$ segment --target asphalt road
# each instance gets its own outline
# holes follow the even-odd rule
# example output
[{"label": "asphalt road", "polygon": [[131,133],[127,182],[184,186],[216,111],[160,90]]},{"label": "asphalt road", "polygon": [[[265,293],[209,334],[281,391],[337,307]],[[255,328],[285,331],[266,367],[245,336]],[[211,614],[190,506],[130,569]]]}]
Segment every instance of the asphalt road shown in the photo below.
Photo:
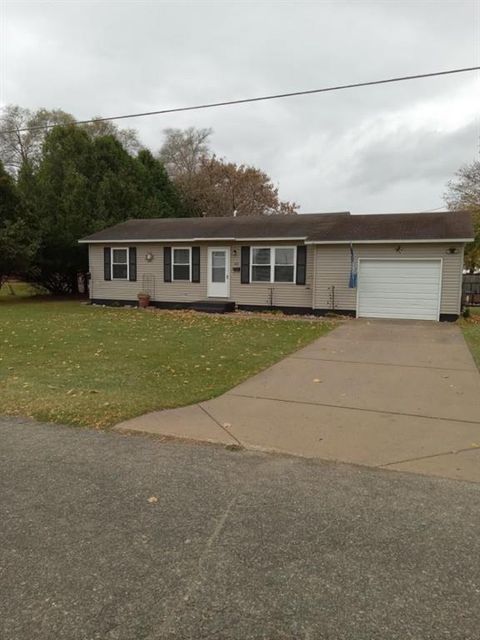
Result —
[{"label": "asphalt road", "polygon": [[143,436],[130,436],[3,419],[0,423],[0,637],[4,640],[44,640],[265,639],[406,640],[479,639],[480,633],[480,485],[365,468],[247,452],[235,452],[211,446],[164,442]]}]

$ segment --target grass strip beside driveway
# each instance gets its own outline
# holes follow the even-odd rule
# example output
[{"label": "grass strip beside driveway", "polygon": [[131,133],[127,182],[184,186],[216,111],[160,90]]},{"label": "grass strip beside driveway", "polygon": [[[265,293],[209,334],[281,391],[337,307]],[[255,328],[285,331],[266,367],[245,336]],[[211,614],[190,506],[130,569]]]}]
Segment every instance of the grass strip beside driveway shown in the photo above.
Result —
[{"label": "grass strip beside driveway", "polygon": [[29,416],[38,420],[104,428],[148,411],[186,405],[215,397],[247,378],[329,331],[335,325],[331,321],[255,318],[198,314],[194,312],[144,312],[136,310],[93,307],[73,302],[33,301],[0,304],[0,414]]},{"label": "grass strip beside driveway", "polygon": [[471,317],[468,319],[464,319],[460,321],[461,327],[466,341],[471,351],[477,365],[480,370],[480,307],[471,307],[470,310]]}]

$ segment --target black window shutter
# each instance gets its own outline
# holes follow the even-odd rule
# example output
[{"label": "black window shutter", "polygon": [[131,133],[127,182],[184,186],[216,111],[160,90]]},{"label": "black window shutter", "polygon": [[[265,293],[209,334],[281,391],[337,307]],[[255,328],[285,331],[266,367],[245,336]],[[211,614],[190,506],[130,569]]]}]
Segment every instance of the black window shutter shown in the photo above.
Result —
[{"label": "black window shutter", "polygon": [[137,251],[136,247],[129,247],[129,281],[137,281]]},{"label": "black window shutter", "polygon": [[192,255],[192,282],[200,282],[200,246],[194,246],[191,251]]},{"label": "black window shutter", "polygon": [[164,282],[172,282],[172,255],[171,247],[164,247]]},{"label": "black window shutter", "polygon": [[296,285],[306,285],[306,253],[307,247],[304,245],[298,245],[297,248],[297,254],[296,277]]},{"label": "black window shutter", "polygon": [[104,247],[104,280],[111,280],[111,248],[109,247]]},{"label": "black window shutter", "polygon": [[248,284],[250,281],[250,246],[241,246],[241,284]]}]

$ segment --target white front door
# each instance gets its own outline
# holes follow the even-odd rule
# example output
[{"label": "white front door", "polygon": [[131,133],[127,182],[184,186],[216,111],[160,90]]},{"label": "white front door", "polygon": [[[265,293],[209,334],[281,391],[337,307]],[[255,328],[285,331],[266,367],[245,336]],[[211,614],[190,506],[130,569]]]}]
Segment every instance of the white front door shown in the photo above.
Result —
[{"label": "white front door", "polygon": [[230,249],[222,247],[208,247],[208,297],[223,297],[228,298],[230,294]]}]

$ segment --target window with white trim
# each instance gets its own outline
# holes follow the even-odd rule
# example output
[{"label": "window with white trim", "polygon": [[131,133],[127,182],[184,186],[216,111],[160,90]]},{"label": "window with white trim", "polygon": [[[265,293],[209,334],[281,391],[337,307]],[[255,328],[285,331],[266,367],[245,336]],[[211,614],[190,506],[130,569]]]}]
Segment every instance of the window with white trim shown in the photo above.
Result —
[{"label": "window with white trim", "polygon": [[271,283],[278,282],[295,283],[296,257],[296,247],[282,246],[284,247],[251,247],[251,266],[250,281],[259,283],[264,282]]},{"label": "window with white trim", "polygon": [[172,266],[172,281],[191,281],[191,247],[186,248],[173,248],[172,253],[173,253]]},{"label": "window with white trim", "polygon": [[128,248],[112,248],[111,255],[112,279],[127,280],[129,276],[128,253]]},{"label": "window with white trim", "polygon": [[296,253],[295,247],[278,247],[274,249],[275,258],[274,263],[274,282],[289,282],[291,283],[295,281]]},{"label": "window with white trim", "polygon": [[251,247],[251,276],[250,278],[251,282],[271,282],[271,248],[267,247]]}]

